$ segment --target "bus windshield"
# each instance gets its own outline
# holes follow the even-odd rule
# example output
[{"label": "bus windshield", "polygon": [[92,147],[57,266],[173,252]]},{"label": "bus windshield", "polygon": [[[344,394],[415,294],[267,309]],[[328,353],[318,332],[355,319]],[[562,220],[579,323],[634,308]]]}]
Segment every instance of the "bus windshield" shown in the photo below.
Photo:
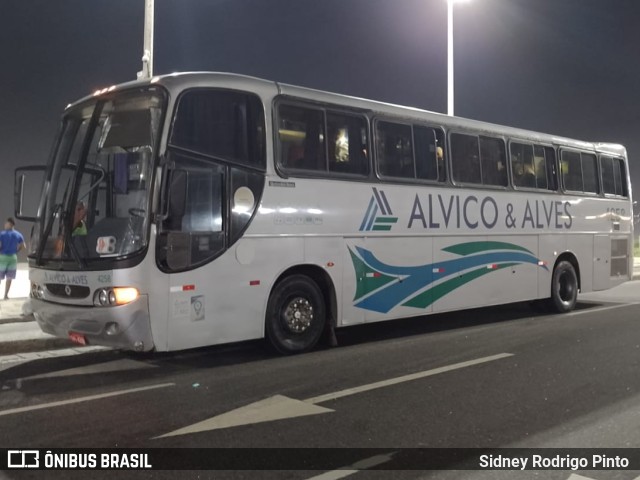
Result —
[{"label": "bus windshield", "polygon": [[150,194],[150,184],[164,99],[160,91],[151,89],[119,93],[74,107],[65,114],[61,132],[45,184],[39,210],[40,221],[35,226],[30,252],[40,262],[72,262],[74,269],[105,258],[127,257],[145,248],[148,242]]}]

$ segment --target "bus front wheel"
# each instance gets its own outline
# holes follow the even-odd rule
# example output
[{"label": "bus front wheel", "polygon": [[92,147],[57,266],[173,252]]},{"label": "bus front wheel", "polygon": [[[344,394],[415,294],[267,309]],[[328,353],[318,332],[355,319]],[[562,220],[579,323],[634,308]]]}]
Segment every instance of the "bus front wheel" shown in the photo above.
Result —
[{"label": "bus front wheel", "polygon": [[577,302],[578,286],[577,276],[573,265],[567,261],[562,261],[555,267],[552,278],[550,305],[553,310],[559,313],[564,313],[573,310]]},{"label": "bus front wheel", "polygon": [[324,331],[326,320],[326,309],[323,295],[316,283],[305,275],[292,275],[278,282],[271,293],[267,308],[265,329],[268,340],[277,351],[284,354],[300,353],[309,350],[315,346]]}]

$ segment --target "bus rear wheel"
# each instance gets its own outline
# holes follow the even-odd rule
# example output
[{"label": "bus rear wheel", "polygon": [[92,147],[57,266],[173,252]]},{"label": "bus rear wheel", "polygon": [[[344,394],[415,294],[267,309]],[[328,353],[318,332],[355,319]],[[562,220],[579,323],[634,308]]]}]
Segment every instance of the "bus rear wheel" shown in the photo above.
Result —
[{"label": "bus rear wheel", "polygon": [[555,268],[552,276],[551,293],[549,304],[554,311],[560,313],[564,313],[573,310],[577,302],[578,286],[577,276],[573,265],[567,261],[561,261]]},{"label": "bus rear wheel", "polygon": [[268,303],[266,315],[265,329],[267,338],[274,349],[283,354],[294,354],[310,350],[315,346],[324,331],[326,320],[326,309],[323,295],[316,283],[305,275],[292,275],[278,282],[271,293]]}]

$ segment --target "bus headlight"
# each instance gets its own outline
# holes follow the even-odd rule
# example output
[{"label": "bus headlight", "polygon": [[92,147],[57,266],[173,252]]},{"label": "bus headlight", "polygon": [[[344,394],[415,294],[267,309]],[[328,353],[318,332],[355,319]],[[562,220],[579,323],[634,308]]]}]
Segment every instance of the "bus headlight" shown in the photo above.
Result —
[{"label": "bus headlight", "polygon": [[[139,294],[137,289],[132,287],[115,287],[113,290],[115,302],[118,305],[120,305],[133,302],[138,298]],[[111,301],[111,294],[110,299]]]},{"label": "bus headlight", "polygon": [[110,306],[122,305],[133,302],[139,297],[139,293],[137,289],[133,287],[108,287],[98,289],[94,294],[94,305],[103,307]]}]

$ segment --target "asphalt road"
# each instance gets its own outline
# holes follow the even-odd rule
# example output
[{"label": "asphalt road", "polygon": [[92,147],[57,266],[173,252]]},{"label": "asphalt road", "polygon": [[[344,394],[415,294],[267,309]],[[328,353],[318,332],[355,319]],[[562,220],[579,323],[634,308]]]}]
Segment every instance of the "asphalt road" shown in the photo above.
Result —
[{"label": "asphalt road", "polygon": [[[564,315],[539,314],[523,303],[341,330],[338,334],[339,346],[292,357],[278,357],[268,352],[260,342],[168,354],[142,355],[110,351],[12,364],[0,371],[0,446],[8,448],[94,447],[98,448],[183,447],[227,447],[344,448],[344,467],[366,459],[379,468],[412,447],[517,448],[623,448],[640,446],[640,303],[640,281],[635,281],[608,292],[583,296],[575,312]],[[381,471],[355,471],[346,478],[529,479],[636,479],[640,472],[604,471]],[[91,472],[91,478],[277,478],[308,479],[323,474],[323,479],[342,478],[346,472],[313,471]],[[88,472],[11,472],[0,473],[7,478],[86,478]],[[247,465],[260,459],[247,457]]]}]

